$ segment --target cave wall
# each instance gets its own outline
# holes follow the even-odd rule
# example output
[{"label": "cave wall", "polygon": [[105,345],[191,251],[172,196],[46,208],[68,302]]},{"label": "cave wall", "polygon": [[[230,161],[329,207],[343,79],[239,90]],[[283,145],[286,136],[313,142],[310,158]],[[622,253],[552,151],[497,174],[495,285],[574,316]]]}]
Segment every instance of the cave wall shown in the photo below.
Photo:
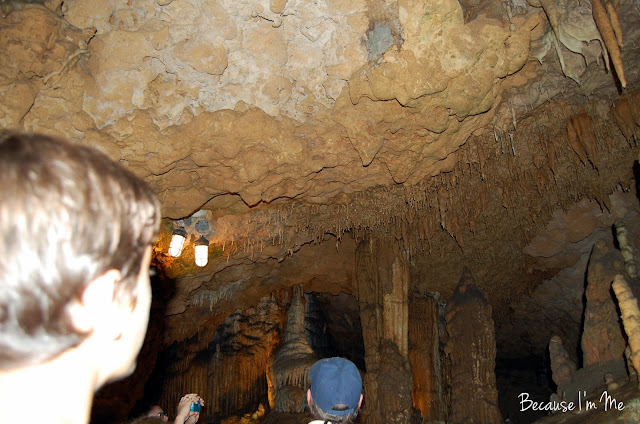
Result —
[{"label": "cave wall", "polygon": [[211,339],[207,339],[203,333],[183,342],[175,343],[167,348],[161,355],[155,370],[156,375],[150,380],[158,392],[150,397],[163,407],[171,416],[175,416],[178,399],[186,393],[198,393],[205,401],[204,418],[208,420],[218,419],[255,409],[262,403],[267,409],[269,388],[268,381],[269,362],[278,343],[284,327],[287,300],[278,299],[274,296],[268,296],[260,300],[256,307],[239,310],[228,316],[219,326]]}]

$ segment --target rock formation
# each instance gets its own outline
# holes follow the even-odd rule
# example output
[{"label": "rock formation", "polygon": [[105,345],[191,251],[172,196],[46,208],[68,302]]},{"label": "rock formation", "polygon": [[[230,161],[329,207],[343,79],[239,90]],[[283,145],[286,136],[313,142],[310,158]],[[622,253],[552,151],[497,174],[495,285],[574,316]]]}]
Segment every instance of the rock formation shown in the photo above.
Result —
[{"label": "rock formation", "polygon": [[557,386],[557,395],[559,399],[576,402],[580,393],[594,393],[605,389],[614,382],[622,383],[628,380],[625,359],[626,342],[621,328],[617,311],[611,292],[611,282],[617,273],[622,272],[624,268],[621,253],[603,238],[594,243],[587,268],[584,315],[581,338],[582,367],[577,369],[576,365],[562,345],[562,340],[557,336],[552,337],[549,343],[549,349],[554,382]]},{"label": "rock formation", "polygon": [[448,394],[445,388],[448,381],[441,341],[441,334],[445,332],[443,311],[441,309],[438,296],[421,296],[417,295],[410,296],[409,302],[409,359],[411,366],[413,387],[412,392],[414,407],[425,421],[445,421],[448,410]]},{"label": "rock formation", "polygon": [[616,236],[623,259],[624,259],[625,269],[629,277],[634,279],[638,277],[637,268],[634,257],[633,246],[629,242],[628,237],[629,235],[622,219],[617,219],[615,223]]},{"label": "rock formation", "polygon": [[[401,354],[396,344],[387,338],[380,343],[380,356],[385,359],[380,363],[378,368],[367,372],[365,376],[365,395],[368,399],[366,417],[363,421],[369,423],[411,424],[415,422],[412,398],[412,372],[410,364],[406,356]],[[366,387],[376,387],[375,398],[367,391]],[[381,421],[377,421],[377,416],[382,416]]]},{"label": "rock formation", "polygon": [[[472,268],[492,309],[502,358],[545,357],[551,335],[560,335],[571,359],[578,363],[586,263],[594,241],[610,231],[615,218],[624,219],[629,244],[638,251],[639,220],[633,166],[640,153],[640,59],[635,44],[640,38],[639,1],[521,0],[186,0],[180,1],[0,0],[0,130],[38,131],[95,146],[145,179],[159,196],[165,220],[154,249],[154,266],[169,279],[160,294],[164,305],[158,367],[166,373],[160,401],[171,408],[187,385],[206,389],[210,420],[256,408],[255,400],[267,396],[266,369],[285,319],[281,294],[300,284],[306,292],[345,293],[359,302],[362,334],[350,351],[363,352],[369,402],[363,414],[374,423],[405,419],[412,406],[430,419],[442,420],[448,405],[449,372],[438,352],[434,304],[418,299],[438,293],[447,300],[454,291],[464,264]],[[168,257],[167,248],[175,223],[203,210],[214,228],[207,267],[194,266],[191,237],[181,258]],[[617,341],[604,341],[611,327],[598,327],[604,291],[596,277],[584,344],[588,360],[597,362],[618,350]],[[142,396],[140,383],[127,386],[139,393],[104,404],[122,411]],[[399,393],[401,402],[379,403],[379,386]],[[403,381],[385,382],[381,376],[395,372]]]},{"label": "rock formation", "polygon": [[481,290],[477,286],[469,269],[465,269],[456,289],[447,303],[445,315],[447,324],[448,340],[445,350],[450,361],[450,379],[451,390],[449,423],[458,424],[495,424],[503,422],[498,407],[498,395],[496,386],[495,365],[496,352],[494,324],[490,306]]},{"label": "rock formation", "polygon": [[282,325],[280,303],[275,296],[267,296],[261,300],[256,307],[237,311],[231,315],[219,326],[212,339],[204,340],[193,338],[179,344],[174,344],[159,360],[156,370],[161,376],[152,377],[151,381],[160,378],[163,384],[152,389],[159,392],[157,403],[163,405],[170,416],[175,416],[176,400],[186,393],[199,392],[205,401],[204,419],[217,419],[231,415],[239,411],[256,410],[261,402],[265,402],[268,394],[267,374],[269,359],[278,339],[278,332]]},{"label": "rock formation", "polygon": [[[549,353],[552,376],[553,381],[557,386],[556,394],[559,399],[566,399],[565,394],[567,391],[566,389],[573,383],[574,374],[577,368],[576,364],[570,359],[569,355],[563,345],[562,340],[558,335],[552,337],[549,343]],[[573,400],[573,394],[570,394],[571,398],[568,400]]]},{"label": "rock formation", "polygon": [[623,271],[623,261],[620,252],[602,239],[596,242],[591,254],[587,272],[587,284],[585,292],[586,303],[584,313],[583,331],[581,339],[583,358],[582,363],[584,367],[594,366],[599,367],[605,366],[609,363],[624,360],[624,350],[626,345],[620,324],[615,302],[611,295],[610,287],[615,275]]},{"label": "rock formation", "polygon": [[356,267],[361,318],[365,351],[366,374],[363,381],[367,407],[363,409],[364,420],[371,424],[394,423],[406,423],[409,418],[413,416],[411,371],[408,356],[408,328],[409,322],[408,295],[409,277],[407,260],[399,249],[372,241],[363,241],[358,246],[356,253]]},{"label": "rock formation", "polygon": [[305,305],[303,301],[302,286],[295,286],[287,314],[286,325],[279,346],[274,351],[270,359],[268,372],[269,378],[270,403],[274,411],[281,412],[301,412],[305,410],[307,405],[306,390],[309,386],[308,375],[309,368],[320,358],[313,350],[306,339],[304,322],[305,316]]},{"label": "rock formation", "polygon": [[630,351],[629,359],[637,375],[640,375],[640,311],[638,307],[637,301],[625,279],[622,275],[616,275],[612,284],[620,309],[625,331],[627,334]]}]

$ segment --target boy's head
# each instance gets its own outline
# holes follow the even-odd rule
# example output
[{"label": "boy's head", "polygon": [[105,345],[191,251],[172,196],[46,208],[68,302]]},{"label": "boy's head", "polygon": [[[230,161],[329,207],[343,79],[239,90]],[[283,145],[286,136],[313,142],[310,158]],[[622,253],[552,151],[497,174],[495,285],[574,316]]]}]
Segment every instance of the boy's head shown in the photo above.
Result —
[{"label": "boy's head", "polygon": [[307,399],[312,413],[315,417],[340,423],[353,421],[357,416],[362,400],[362,379],[356,366],[349,360],[338,357],[322,359],[314,363],[309,371],[310,387],[307,393]]},{"label": "boy's head", "polygon": [[[114,303],[133,311],[140,295],[149,296],[147,269],[152,245],[159,231],[160,209],[156,196],[143,181],[102,153],[90,147],[71,143],[41,135],[0,135],[0,277],[0,371],[8,371],[48,361],[85,341],[94,330],[94,317],[106,295]],[[148,299],[143,299],[143,310],[135,315],[145,330],[148,317]]]}]

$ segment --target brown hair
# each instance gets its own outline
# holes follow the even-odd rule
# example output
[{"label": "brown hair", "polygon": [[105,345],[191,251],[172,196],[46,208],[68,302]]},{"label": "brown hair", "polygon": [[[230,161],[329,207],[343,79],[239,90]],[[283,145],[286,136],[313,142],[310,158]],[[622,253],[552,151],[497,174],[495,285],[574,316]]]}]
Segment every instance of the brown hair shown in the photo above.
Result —
[{"label": "brown hair", "polygon": [[0,265],[0,371],[45,361],[80,343],[88,335],[78,333],[69,320],[67,308],[71,301],[80,297],[87,284],[110,269],[119,270],[122,276],[115,293],[118,301],[136,302],[136,283],[145,251],[155,240],[159,231],[160,209],[158,200],[146,183],[98,150],[85,145],[75,144],[38,134],[28,135],[13,134],[0,137]]},{"label": "brown hair", "polygon": [[336,415],[328,413],[324,411],[314,402],[312,397],[311,402],[308,406],[311,414],[314,418],[332,422],[333,423],[354,423],[359,413],[359,408],[356,408],[352,413],[344,415]]}]

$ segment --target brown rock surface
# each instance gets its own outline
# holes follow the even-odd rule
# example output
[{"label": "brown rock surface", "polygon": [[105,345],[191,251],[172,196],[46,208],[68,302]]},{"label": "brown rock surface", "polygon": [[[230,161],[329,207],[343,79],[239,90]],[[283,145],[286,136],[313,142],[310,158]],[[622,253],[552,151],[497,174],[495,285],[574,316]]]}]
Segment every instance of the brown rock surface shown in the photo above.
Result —
[{"label": "brown rock surface", "polygon": [[412,296],[409,301],[409,358],[412,374],[412,388],[413,406],[426,421],[445,421],[448,411],[448,394],[444,388],[447,376],[444,358],[441,353],[440,334],[440,310],[439,303],[437,298],[422,296]]},{"label": "brown rock surface", "polygon": [[[574,374],[577,368],[576,364],[570,359],[569,355],[563,345],[562,340],[559,336],[553,336],[549,343],[549,348],[550,362],[553,380],[557,387],[557,391],[556,393],[560,399],[565,399],[565,390],[573,381]],[[570,394],[570,398],[571,400],[574,394]]]},{"label": "brown rock surface", "polygon": [[601,239],[596,242],[591,254],[587,274],[587,284],[585,293],[586,303],[584,315],[583,332],[581,339],[581,344],[583,355],[582,366],[603,365],[609,362],[618,361],[623,362],[626,344],[619,320],[619,316],[615,302],[611,294],[611,283],[616,275],[622,272],[624,268],[623,260],[620,253]]},{"label": "brown rock surface", "polygon": [[447,325],[448,340],[445,350],[450,361],[451,391],[449,423],[460,423],[493,424],[503,422],[498,407],[498,395],[496,386],[495,363],[496,352],[494,323],[491,314],[491,308],[481,290],[477,287],[470,271],[466,269],[461,278],[456,290],[448,301],[445,314]]},{"label": "brown rock surface", "polygon": [[[404,359],[409,347],[410,312],[404,302],[415,294],[450,298],[465,265],[471,268],[492,308],[503,356],[545,353],[552,329],[561,335],[573,360],[578,343],[588,251],[616,219],[623,219],[634,245],[640,228],[633,167],[639,153],[640,103],[638,57],[633,40],[640,40],[640,18],[633,2],[621,2],[618,12],[625,41],[620,53],[628,86],[623,91],[611,70],[587,1],[398,0],[255,1],[215,0],[129,2],[74,0],[0,1],[0,94],[0,129],[43,132],[98,146],[149,182],[162,201],[165,226],[154,248],[154,262],[170,280],[162,297],[167,306],[163,347],[203,335],[194,350],[202,349],[221,323],[239,308],[255,308],[264,297],[299,284],[309,291],[356,294],[369,309],[362,314],[365,345],[392,339]],[[194,266],[191,239],[181,258],[168,257],[167,248],[175,219],[187,217],[201,209],[218,230],[211,238],[209,263],[204,269]],[[400,278],[359,279],[357,246],[364,238],[402,255],[404,263],[395,267]],[[380,252],[371,257],[367,269],[394,269]],[[376,349],[367,359],[379,363]]]}]

